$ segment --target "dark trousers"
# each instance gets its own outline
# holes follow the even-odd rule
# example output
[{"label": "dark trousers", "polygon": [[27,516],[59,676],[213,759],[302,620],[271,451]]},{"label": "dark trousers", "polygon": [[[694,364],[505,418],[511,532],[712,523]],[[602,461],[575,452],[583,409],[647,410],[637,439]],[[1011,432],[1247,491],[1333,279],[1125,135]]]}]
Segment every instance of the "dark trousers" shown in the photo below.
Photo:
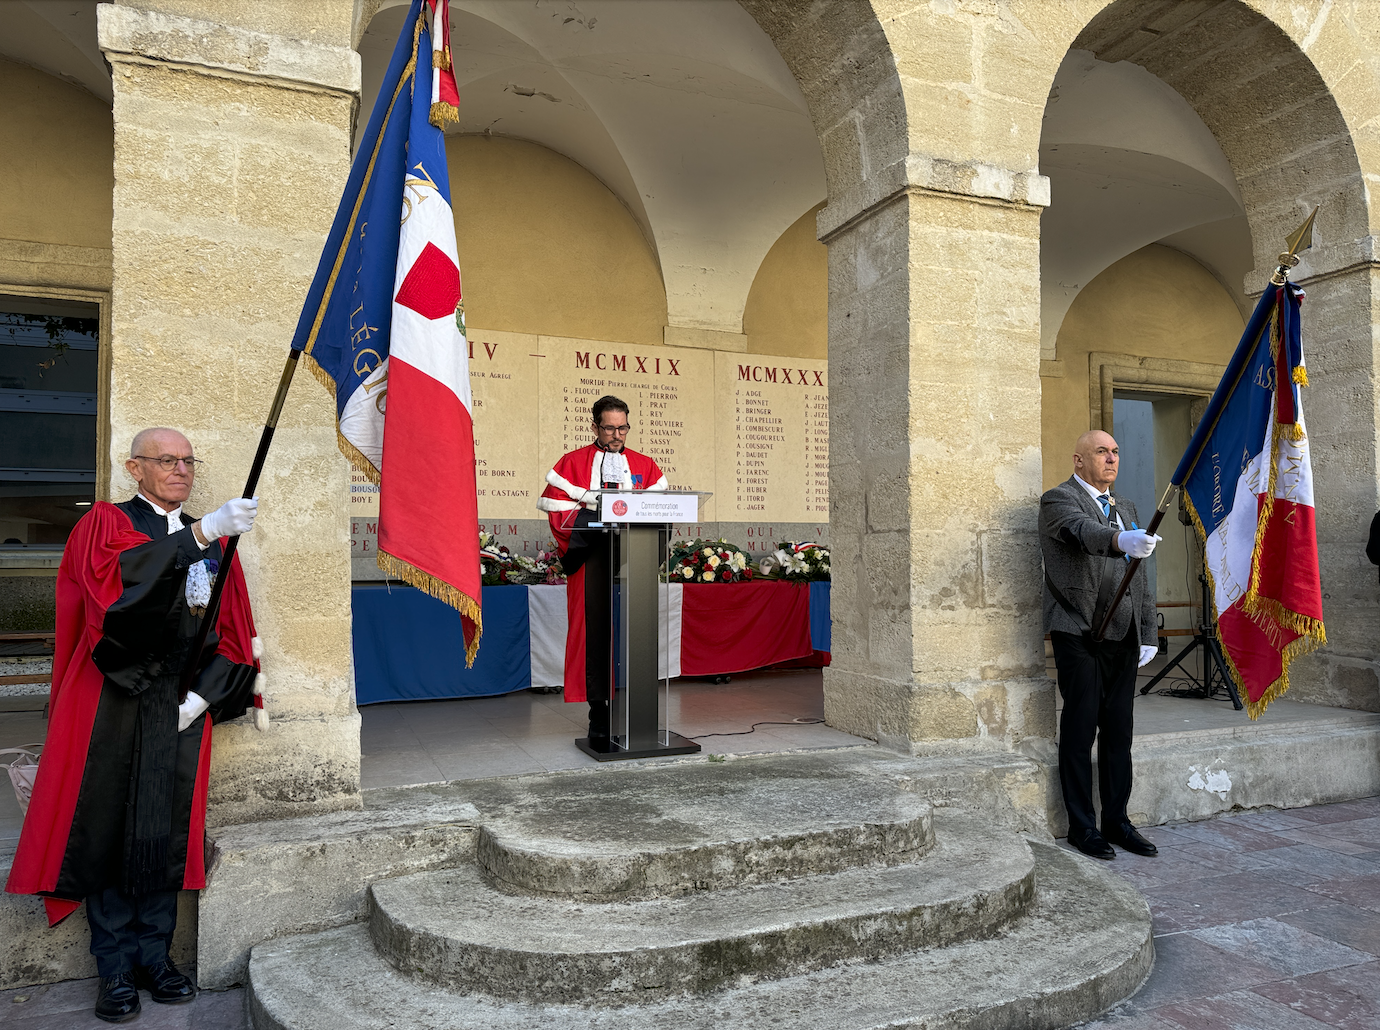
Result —
[{"label": "dark trousers", "polygon": [[1072,837],[1098,827],[1092,796],[1091,749],[1095,737],[1098,749],[1098,784],[1103,827],[1117,827],[1124,821],[1132,783],[1131,749],[1133,725],[1133,705],[1139,649],[1137,632],[1133,626],[1122,640],[1095,642],[1090,634],[1050,633],[1063,703],[1058,753],[1060,781]]},{"label": "dark trousers", "polygon": [[568,573],[583,568],[584,578],[586,693],[589,708],[589,739],[606,740],[610,737],[611,653],[611,585],[614,537],[606,531],[585,529],[595,516],[583,508],[579,513],[563,561]]},{"label": "dark trousers", "polygon": [[131,972],[135,966],[152,966],[167,959],[176,922],[178,890],[162,891],[132,897],[118,888],[110,888],[87,897],[87,917],[91,932],[91,953],[96,958],[98,975],[105,977]]}]

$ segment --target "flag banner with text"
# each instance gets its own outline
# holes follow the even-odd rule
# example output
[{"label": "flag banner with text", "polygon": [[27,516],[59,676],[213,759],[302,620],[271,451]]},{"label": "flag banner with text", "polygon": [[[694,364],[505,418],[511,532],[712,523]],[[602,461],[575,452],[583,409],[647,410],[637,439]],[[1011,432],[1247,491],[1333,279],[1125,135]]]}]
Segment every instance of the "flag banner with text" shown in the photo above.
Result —
[{"label": "flag banner with text", "polygon": [[356,156],[291,346],[307,355],[312,372],[333,392],[337,404],[339,445],[351,462],[379,488],[378,563],[381,569],[456,607],[463,619],[467,661],[472,662],[482,633],[473,420],[461,287],[443,128],[457,121],[457,92],[450,59],[447,7],[436,0],[413,0]]},{"label": "flag banner with text", "polygon": [[1204,561],[1211,584],[1219,639],[1234,679],[1252,720],[1288,689],[1290,661],[1325,644],[1309,445],[1299,394],[1308,381],[1302,353],[1300,313],[1303,290],[1289,282],[1268,286],[1172,480],[1183,488],[1186,505],[1204,545]]}]

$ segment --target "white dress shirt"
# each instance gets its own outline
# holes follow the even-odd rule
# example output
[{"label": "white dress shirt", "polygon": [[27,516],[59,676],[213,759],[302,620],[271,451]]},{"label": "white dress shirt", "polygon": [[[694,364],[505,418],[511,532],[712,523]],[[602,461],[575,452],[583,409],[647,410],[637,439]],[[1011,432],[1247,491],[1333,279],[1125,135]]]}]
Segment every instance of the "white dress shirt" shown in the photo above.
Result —
[{"label": "white dress shirt", "polygon": [[[1093,498],[1096,503],[1101,507],[1100,497],[1105,493],[1110,498],[1110,489],[1102,491],[1089,484],[1074,472],[1074,477],[1077,481]],[[1126,527],[1122,521],[1114,501],[1110,507],[1111,518],[1115,520],[1116,526],[1124,531]]]}]

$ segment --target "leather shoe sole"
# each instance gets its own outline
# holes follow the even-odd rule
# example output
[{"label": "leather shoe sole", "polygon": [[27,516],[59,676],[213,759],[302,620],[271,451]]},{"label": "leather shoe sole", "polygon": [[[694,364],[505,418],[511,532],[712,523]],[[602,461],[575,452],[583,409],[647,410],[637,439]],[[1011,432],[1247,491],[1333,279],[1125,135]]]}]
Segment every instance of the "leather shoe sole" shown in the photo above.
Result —
[{"label": "leather shoe sole", "polygon": [[1131,827],[1119,833],[1103,833],[1106,840],[1130,853],[1145,857],[1155,857],[1158,853],[1157,847],[1138,832],[1135,828]]},{"label": "leather shoe sole", "polygon": [[1078,838],[1071,836],[1068,841],[1078,850],[1085,855],[1102,860],[1113,860],[1116,852],[1103,836],[1095,831],[1091,831],[1086,837]]}]

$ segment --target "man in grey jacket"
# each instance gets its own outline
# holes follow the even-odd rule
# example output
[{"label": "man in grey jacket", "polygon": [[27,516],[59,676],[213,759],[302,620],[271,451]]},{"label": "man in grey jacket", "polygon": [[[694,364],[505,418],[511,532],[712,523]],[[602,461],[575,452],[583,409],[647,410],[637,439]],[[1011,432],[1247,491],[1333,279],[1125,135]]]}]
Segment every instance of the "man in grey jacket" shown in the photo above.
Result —
[{"label": "man in grey jacket", "polygon": [[[1069,841],[1083,853],[1106,860],[1116,857],[1112,843],[1138,855],[1154,855],[1158,851],[1129,821],[1126,808],[1131,790],[1131,750],[1136,669],[1157,654],[1157,619],[1145,564],[1140,565],[1101,642],[1093,639],[1131,558],[1149,558],[1160,539],[1139,528],[1134,506],[1111,493],[1119,468],[1118,445],[1109,434],[1095,429],[1079,436],[1074,455],[1074,475],[1041,496],[1039,529],[1044,568],[1043,623],[1051,638],[1064,705],[1060,724],[1059,769],[1061,786],[1070,824]],[[1092,801],[1091,750],[1095,736],[1098,744],[1099,793],[1102,815],[1100,833]]]}]

